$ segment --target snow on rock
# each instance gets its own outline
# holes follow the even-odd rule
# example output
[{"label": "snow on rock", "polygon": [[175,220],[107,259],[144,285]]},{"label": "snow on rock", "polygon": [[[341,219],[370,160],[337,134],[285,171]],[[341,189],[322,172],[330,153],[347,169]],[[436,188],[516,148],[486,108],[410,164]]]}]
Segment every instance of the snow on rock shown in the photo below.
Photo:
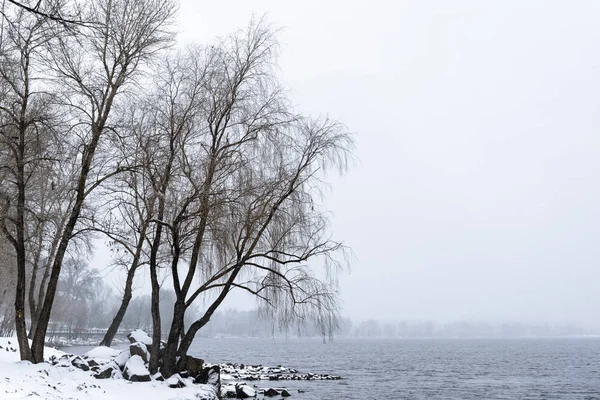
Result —
[{"label": "snow on rock", "polygon": [[124,350],[116,356],[113,360],[118,364],[120,368],[123,368],[131,356],[130,350]]},{"label": "snow on rock", "polygon": [[161,382],[165,380],[161,373],[159,372],[157,372],[157,373],[151,376],[152,380],[156,381],[160,381]]},{"label": "snow on rock", "polygon": [[146,367],[143,359],[138,355],[133,355],[127,362],[123,370],[123,374],[124,378],[133,382],[147,382],[151,380],[149,371]]},{"label": "snow on rock", "polygon": [[221,382],[220,377],[220,366],[214,365],[215,366],[204,367],[200,372],[195,378],[195,383],[205,384],[209,384],[219,387]]},{"label": "snow on rock", "polygon": [[135,342],[130,345],[129,351],[131,355],[131,356],[136,355],[140,356],[143,360],[145,363],[149,362],[150,356],[150,354],[145,344],[141,342]]},{"label": "snow on rock", "polygon": [[270,388],[269,389],[264,391],[264,396],[270,397],[279,396],[279,392],[276,389]]},{"label": "snow on rock", "polygon": [[133,331],[127,336],[130,342],[133,343],[142,343],[147,346],[151,346],[152,344],[152,338],[149,337],[147,333],[140,329],[138,329]]},{"label": "snow on rock", "polygon": [[89,371],[90,369],[89,365],[86,360],[85,360],[78,356],[73,356],[75,357],[71,357],[70,361],[73,366],[80,369],[84,371]]},{"label": "snow on rock", "polygon": [[235,385],[222,385],[221,390],[221,397],[226,398],[234,398],[238,395],[237,394]]},{"label": "snow on rock", "polygon": [[97,379],[107,379],[115,377],[122,376],[121,372],[118,365],[114,362],[109,362],[109,363],[102,365],[93,376]]},{"label": "snow on rock", "polygon": [[336,375],[324,374],[300,373],[294,369],[281,366],[274,367],[270,367],[259,365],[250,365],[226,363],[220,365],[221,377],[221,381],[230,380],[252,381],[265,380],[274,381],[297,380],[340,380],[344,378]]},{"label": "snow on rock", "polygon": [[255,389],[245,384],[236,384],[235,387],[236,394],[238,398],[245,398],[256,397],[257,394]]},{"label": "snow on rock", "polygon": [[120,351],[104,346],[99,346],[85,354],[85,358],[94,360],[100,364],[108,363],[109,362],[120,353]]},{"label": "snow on rock", "polygon": [[57,359],[56,357],[52,357],[50,360],[52,364],[56,365],[58,367],[70,367],[72,366],[70,358],[72,358],[68,355],[66,354],[61,356]]},{"label": "snow on rock", "polygon": [[181,388],[187,386],[184,379],[178,374],[174,374],[164,382],[171,388]]}]

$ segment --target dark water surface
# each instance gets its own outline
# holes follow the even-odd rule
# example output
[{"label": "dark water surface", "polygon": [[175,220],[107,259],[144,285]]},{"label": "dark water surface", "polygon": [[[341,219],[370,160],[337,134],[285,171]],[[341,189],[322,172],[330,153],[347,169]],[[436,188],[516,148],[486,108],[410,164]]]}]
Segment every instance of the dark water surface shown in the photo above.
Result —
[{"label": "dark water surface", "polygon": [[[600,400],[600,338],[567,339],[473,339],[391,340],[341,339],[325,344],[316,339],[239,339],[229,338],[217,339],[197,338],[189,353],[211,362],[227,362],[270,365],[279,364],[306,372],[343,375],[344,381],[272,382],[251,382],[259,387],[285,386],[291,389],[292,399],[446,399],[570,399]],[[307,393],[298,393],[298,389],[304,389]]]}]

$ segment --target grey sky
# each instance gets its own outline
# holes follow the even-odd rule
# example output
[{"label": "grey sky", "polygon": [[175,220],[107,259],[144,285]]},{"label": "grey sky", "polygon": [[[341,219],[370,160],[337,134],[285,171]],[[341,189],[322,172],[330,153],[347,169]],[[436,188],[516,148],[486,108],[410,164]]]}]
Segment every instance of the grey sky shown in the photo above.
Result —
[{"label": "grey sky", "polygon": [[356,134],[359,163],[346,177],[335,182],[327,203],[334,214],[334,231],[354,250],[357,260],[351,274],[340,278],[346,313],[355,318],[420,319],[464,319],[595,323],[600,307],[600,134],[600,1],[418,1],[238,1],[218,2],[183,0],[180,12],[182,41],[202,43],[246,25],[253,14],[266,17],[282,31],[281,76],[293,91],[297,108],[314,114],[325,113],[344,122]]}]

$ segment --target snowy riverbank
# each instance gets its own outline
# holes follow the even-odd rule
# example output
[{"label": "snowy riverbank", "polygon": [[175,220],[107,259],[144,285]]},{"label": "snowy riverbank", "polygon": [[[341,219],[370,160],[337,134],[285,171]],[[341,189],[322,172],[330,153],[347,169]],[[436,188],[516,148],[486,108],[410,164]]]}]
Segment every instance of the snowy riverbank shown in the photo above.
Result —
[{"label": "snowy riverbank", "polygon": [[[128,400],[132,399],[157,400],[186,400],[213,399],[217,398],[213,390],[207,385],[199,385],[191,384],[175,389],[169,387],[169,383],[155,380],[141,383],[134,383],[124,379],[97,379],[93,377],[94,371],[84,371],[72,365],[60,362],[55,365],[49,363],[35,364],[19,361],[19,353],[16,338],[0,338],[0,399],[5,400],[40,398],[46,400],[61,400],[65,399],[78,400]],[[65,353],[51,348],[45,348],[45,358],[64,359]]]},{"label": "snowy riverbank", "polygon": [[106,347],[97,347],[84,354],[76,355],[45,347],[45,363],[38,365],[20,361],[16,338],[0,338],[0,399],[22,399],[32,397],[54,400],[67,398],[74,400],[122,400],[136,398],[171,400],[216,400],[218,396],[243,398],[260,396],[271,397],[277,396],[286,397],[296,393],[304,393],[302,389],[293,390],[286,388],[285,381],[340,380],[339,376],[304,373],[282,366],[271,367],[259,365],[229,364],[204,364],[204,360],[189,358],[188,370],[164,380],[160,373],[151,377],[146,366],[150,356],[148,350],[152,340],[145,332],[138,330],[129,335],[130,345],[128,349],[118,350]]}]

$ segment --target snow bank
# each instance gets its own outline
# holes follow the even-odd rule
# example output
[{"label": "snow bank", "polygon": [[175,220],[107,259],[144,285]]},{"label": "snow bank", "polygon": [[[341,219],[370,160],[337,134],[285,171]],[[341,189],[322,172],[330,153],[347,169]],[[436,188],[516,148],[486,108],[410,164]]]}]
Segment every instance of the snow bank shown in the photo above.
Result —
[{"label": "snow bank", "polygon": [[[32,398],[48,400],[61,400],[65,399],[76,400],[129,400],[133,399],[156,400],[216,400],[215,390],[206,385],[195,385],[191,384],[177,389],[170,388],[165,382],[152,381],[147,383],[132,383],[122,379],[113,379],[99,380],[94,378],[91,371],[83,371],[71,365],[59,366],[53,366],[47,363],[39,364],[32,364],[28,362],[20,362],[17,342],[15,338],[0,338],[0,399],[5,400],[17,400]],[[45,347],[45,357],[53,356],[59,357],[65,353]],[[104,349],[99,350],[95,349],[100,356],[105,356],[109,354],[108,350]],[[121,352],[112,350],[113,354],[117,355]]]},{"label": "snow bank", "polygon": [[[20,361],[20,356],[18,342],[16,337],[0,337],[0,362],[15,362]],[[59,350],[47,347],[44,347],[44,357],[47,361],[51,356],[59,357],[65,354],[65,353]],[[31,340],[29,340],[29,341],[31,345]]]}]

